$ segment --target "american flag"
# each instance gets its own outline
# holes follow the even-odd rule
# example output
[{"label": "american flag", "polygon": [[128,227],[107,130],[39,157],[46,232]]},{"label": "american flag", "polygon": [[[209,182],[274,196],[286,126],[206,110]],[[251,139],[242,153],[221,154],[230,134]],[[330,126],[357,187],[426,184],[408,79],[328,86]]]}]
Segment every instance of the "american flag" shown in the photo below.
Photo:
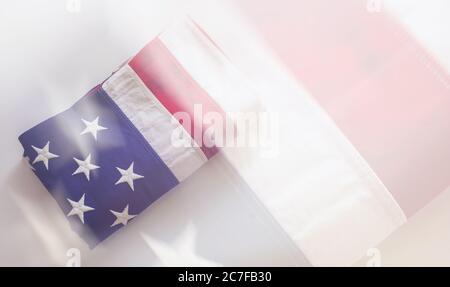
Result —
[{"label": "american flag", "polygon": [[[116,231],[127,224],[148,206],[189,176],[217,152],[217,147],[204,147],[194,139],[192,129],[184,127],[173,115],[180,111],[191,115],[195,104],[204,106],[204,112],[214,111],[224,113],[221,109],[176,61],[161,39],[156,38],[104,82],[90,91],[69,109],[39,124],[21,135],[19,139],[24,149],[24,156],[29,162],[34,172],[56,201],[68,219],[72,227],[92,248]],[[180,141],[186,141],[186,144],[172,145],[172,134],[177,131],[181,133]],[[193,121],[192,125],[204,125]]]}]

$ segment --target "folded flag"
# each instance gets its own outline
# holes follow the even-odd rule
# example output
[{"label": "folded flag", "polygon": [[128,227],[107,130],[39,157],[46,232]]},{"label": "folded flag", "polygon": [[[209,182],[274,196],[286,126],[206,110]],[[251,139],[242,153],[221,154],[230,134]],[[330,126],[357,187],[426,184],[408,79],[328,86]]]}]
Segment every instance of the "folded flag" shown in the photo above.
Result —
[{"label": "folded flag", "polygon": [[[191,77],[176,60],[160,39],[156,38],[102,84],[95,87],[69,109],[39,124],[21,135],[19,139],[24,149],[24,157],[28,159],[34,172],[59,205],[73,227],[92,248],[129,222],[147,207],[194,172],[219,151],[214,144],[203,145],[204,133],[208,127],[194,116],[194,105],[202,106],[202,113],[213,111],[223,115],[221,108]],[[192,121],[182,124],[175,116],[179,111],[192,117]],[[198,129],[202,132],[200,138],[193,135]]]}]

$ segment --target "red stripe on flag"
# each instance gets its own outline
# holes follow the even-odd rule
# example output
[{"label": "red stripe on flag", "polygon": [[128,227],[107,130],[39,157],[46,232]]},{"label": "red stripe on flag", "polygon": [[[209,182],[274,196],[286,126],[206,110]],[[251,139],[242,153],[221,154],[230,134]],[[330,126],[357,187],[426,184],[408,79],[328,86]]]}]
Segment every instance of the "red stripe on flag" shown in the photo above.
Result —
[{"label": "red stripe on flag", "polygon": [[[129,62],[129,66],[133,69],[155,96],[166,108],[173,115],[179,112],[184,112],[188,114],[191,120],[190,127],[183,123],[182,124],[199,146],[208,159],[218,152],[217,146],[208,147],[203,144],[203,137],[205,132],[212,123],[204,123],[203,118],[206,113],[213,112],[220,113],[225,124],[225,113],[220,107],[197,83],[180,64],[160,40],[157,38],[148,44]],[[201,105],[201,111],[197,110],[194,114],[194,105]]]}]

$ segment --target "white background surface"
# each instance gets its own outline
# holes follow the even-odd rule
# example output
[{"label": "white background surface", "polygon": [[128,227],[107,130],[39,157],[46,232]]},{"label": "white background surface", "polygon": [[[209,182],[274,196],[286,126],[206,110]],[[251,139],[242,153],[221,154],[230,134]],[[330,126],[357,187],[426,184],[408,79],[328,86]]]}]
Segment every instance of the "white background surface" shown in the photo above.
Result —
[{"label": "white background surface", "polygon": [[[3,1],[0,11],[0,83],[2,87],[2,103],[0,107],[1,156],[0,167],[0,182],[2,199],[0,205],[0,265],[64,265],[67,259],[66,250],[74,246],[81,250],[83,265],[200,265],[205,264],[228,265],[302,265],[303,261],[301,254],[277,224],[253,196],[246,185],[221,157],[215,158],[190,179],[169,193],[137,218],[134,223],[112,237],[100,248],[90,251],[69,228],[59,209],[35,177],[20,160],[22,151],[17,139],[18,135],[33,125],[66,108],[93,86],[103,80],[118,66],[173,20],[186,12],[202,14],[212,2],[167,0],[161,1],[81,1],[80,13],[68,13],[63,1],[20,1]],[[450,191],[449,189],[380,245],[382,265],[450,265]],[[449,72],[450,64],[450,39],[437,39],[434,30],[449,26],[450,3],[446,1],[397,1],[390,1],[389,6],[404,24]],[[232,20],[222,14],[223,25]],[[357,265],[364,265],[367,259],[363,258]]]}]

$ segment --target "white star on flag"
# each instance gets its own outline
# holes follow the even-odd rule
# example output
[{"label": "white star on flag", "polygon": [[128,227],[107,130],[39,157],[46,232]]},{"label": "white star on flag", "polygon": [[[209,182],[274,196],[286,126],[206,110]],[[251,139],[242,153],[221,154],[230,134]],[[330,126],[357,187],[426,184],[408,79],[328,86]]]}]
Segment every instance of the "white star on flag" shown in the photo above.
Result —
[{"label": "white star on flag", "polygon": [[66,215],[68,216],[77,215],[83,224],[84,224],[84,212],[95,210],[94,208],[84,205],[85,195],[84,193],[83,196],[81,198],[78,202],[72,201],[73,200],[67,198],[72,207],[72,210]]},{"label": "white star on flag", "polygon": [[49,149],[50,142],[48,141],[46,145],[42,148],[38,148],[34,146],[31,147],[38,153],[36,154],[38,154],[34,160],[33,163],[34,164],[38,162],[43,162],[47,170],[49,169],[48,163],[50,159],[56,158],[59,157],[59,156],[50,152]]},{"label": "white star on flag", "polygon": [[75,175],[83,172],[89,182],[90,178],[90,171],[96,169],[100,168],[100,167],[94,164],[91,164],[91,155],[90,153],[84,161],[83,161],[76,158],[73,158],[79,166],[76,170],[72,175]]},{"label": "white star on flag", "polygon": [[118,171],[120,172],[122,176],[121,177],[115,184],[116,185],[126,182],[134,192],[134,180],[135,180],[143,178],[145,177],[135,173],[134,174],[133,168],[134,170],[134,163],[133,161],[127,170],[123,170],[123,169],[117,167]]},{"label": "white star on flag", "polygon": [[128,209],[129,209],[129,205],[128,204],[122,212],[118,212],[111,210],[110,211],[116,216],[116,220],[114,222],[111,226],[112,227],[119,224],[123,224],[125,226],[127,225],[128,221],[135,217],[137,215],[130,215]]},{"label": "white star on flag", "polygon": [[97,139],[97,135],[98,131],[106,130],[108,128],[99,125],[99,116],[97,116],[97,118],[90,122],[83,119],[82,120],[86,127],[80,134],[81,135],[83,135],[89,133],[93,136],[96,141]]}]

